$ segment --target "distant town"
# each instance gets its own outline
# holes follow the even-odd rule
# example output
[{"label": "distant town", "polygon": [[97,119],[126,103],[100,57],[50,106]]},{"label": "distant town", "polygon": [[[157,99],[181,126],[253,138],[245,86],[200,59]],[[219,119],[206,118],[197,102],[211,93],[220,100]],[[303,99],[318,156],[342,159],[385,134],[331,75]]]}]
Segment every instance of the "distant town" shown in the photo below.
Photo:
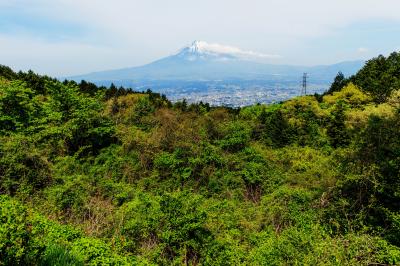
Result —
[{"label": "distant town", "polygon": [[[173,102],[179,101],[184,99],[189,103],[196,103],[201,102],[208,103],[213,106],[242,107],[260,103],[261,104],[266,104],[280,102],[301,95],[301,84],[295,85],[253,85],[249,86],[226,84],[221,84],[217,85],[212,85],[206,88],[202,87],[200,88],[192,87],[176,88],[176,87],[157,89],[154,91],[164,94]],[[322,93],[328,89],[328,84],[309,84],[308,87],[307,94]]]}]

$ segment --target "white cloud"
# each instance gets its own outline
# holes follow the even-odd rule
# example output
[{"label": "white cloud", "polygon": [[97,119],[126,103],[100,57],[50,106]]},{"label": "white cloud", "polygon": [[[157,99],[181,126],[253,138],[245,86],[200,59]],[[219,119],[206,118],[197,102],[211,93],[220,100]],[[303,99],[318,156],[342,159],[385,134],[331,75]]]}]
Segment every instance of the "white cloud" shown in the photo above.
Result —
[{"label": "white cloud", "polygon": [[369,49],[364,47],[359,47],[357,50],[358,53],[365,53],[369,52]]},{"label": "white cloud", "polygon": [[182,49],[189,49],[193,51],[198,51],[208,53],[229,54],[241,57],[249,58],[256,57],[264,59],[269,59],[278,58],[282,57],[280,55],[259,53],[252,51],[246,51],[236,47],[218,44],[216,43],[210,43],[203,41],[196,41],[191,44],[192,45],[187,46]]}]

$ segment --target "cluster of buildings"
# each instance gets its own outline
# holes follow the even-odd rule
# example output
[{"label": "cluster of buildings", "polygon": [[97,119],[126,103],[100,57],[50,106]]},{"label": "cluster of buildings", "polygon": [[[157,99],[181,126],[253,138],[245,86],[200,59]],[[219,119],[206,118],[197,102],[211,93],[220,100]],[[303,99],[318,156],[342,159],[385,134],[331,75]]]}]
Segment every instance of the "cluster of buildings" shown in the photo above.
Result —
[{"label": "cluster of buildings", "polygon": [[[161,93],[165,94],[170,100],[174,102],[185,99],[189,103],[203,102],[208,103],[213,106],[219,106],[240,107],[252,105],[259,103],[262,104],[266,104],[283,101],[301,95],[301,88],[298,86],[276,87],[272,86],[257,86],[243,87],[239,85],[226,85],[224,86],[213,87],[198,89],[195,88],[191,89],[186,88],[184,89],[166,89],[161,91]],[[320,93],[327,89],[326,86],[311,85],[307,93],[309,94]]]}]

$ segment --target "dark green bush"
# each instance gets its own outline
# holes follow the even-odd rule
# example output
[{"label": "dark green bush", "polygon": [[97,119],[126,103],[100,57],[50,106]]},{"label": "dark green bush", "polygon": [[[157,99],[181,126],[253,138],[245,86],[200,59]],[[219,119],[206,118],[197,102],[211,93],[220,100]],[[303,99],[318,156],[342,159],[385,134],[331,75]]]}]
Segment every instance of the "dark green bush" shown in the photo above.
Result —
[{"label": "dark green bush", "polygon": [[224,127],[222,129],[224,135],[223,139],[219,140],[218,143],[223,149],[233,152],[239,151],[240,150],[247,146],[250,140],[251,134],[251,129],[246,123],[238,121],[235,121],[228,124]]},{"label": "dark green bush", "polygon": [[42,266],[54,265],[55,266],[79,266],[84,265],[82,261],[78,260],[75,256],[71,254],[71,252],[67,250],[63,247],[58,245],[52,245],[48,247],[47,247],[40,261],[39,265]]},{"label": "dark green bush", "polygon": [[51,164],[48,160],[44,152],[35,147],[31,138],[20,135],[15,135],[13,136],[1,138],[0,147],[0,188],[3,193],[14,194],[18,191],[29,194],[50,185],[52,181],[52,175]]}]

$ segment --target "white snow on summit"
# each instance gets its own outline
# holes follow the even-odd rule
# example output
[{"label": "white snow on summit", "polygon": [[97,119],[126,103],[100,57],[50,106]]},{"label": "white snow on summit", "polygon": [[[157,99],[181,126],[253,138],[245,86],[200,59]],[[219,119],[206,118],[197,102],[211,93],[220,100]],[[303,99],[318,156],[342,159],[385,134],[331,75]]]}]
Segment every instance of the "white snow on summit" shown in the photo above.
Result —
[{"label": "white snow on summit", "polygon": [[181,49],[176,55],[187,59],[191,61],[198,59],[205,59],[228,60],[233,59],[246,60],[269,59],[274,58],[278,58],[281,56],[275,55],[263,54],[250,51],[245,51],[233,46],[227,46],[215,43],[211,44],[204,41],[194,41],[192,44]]}]

